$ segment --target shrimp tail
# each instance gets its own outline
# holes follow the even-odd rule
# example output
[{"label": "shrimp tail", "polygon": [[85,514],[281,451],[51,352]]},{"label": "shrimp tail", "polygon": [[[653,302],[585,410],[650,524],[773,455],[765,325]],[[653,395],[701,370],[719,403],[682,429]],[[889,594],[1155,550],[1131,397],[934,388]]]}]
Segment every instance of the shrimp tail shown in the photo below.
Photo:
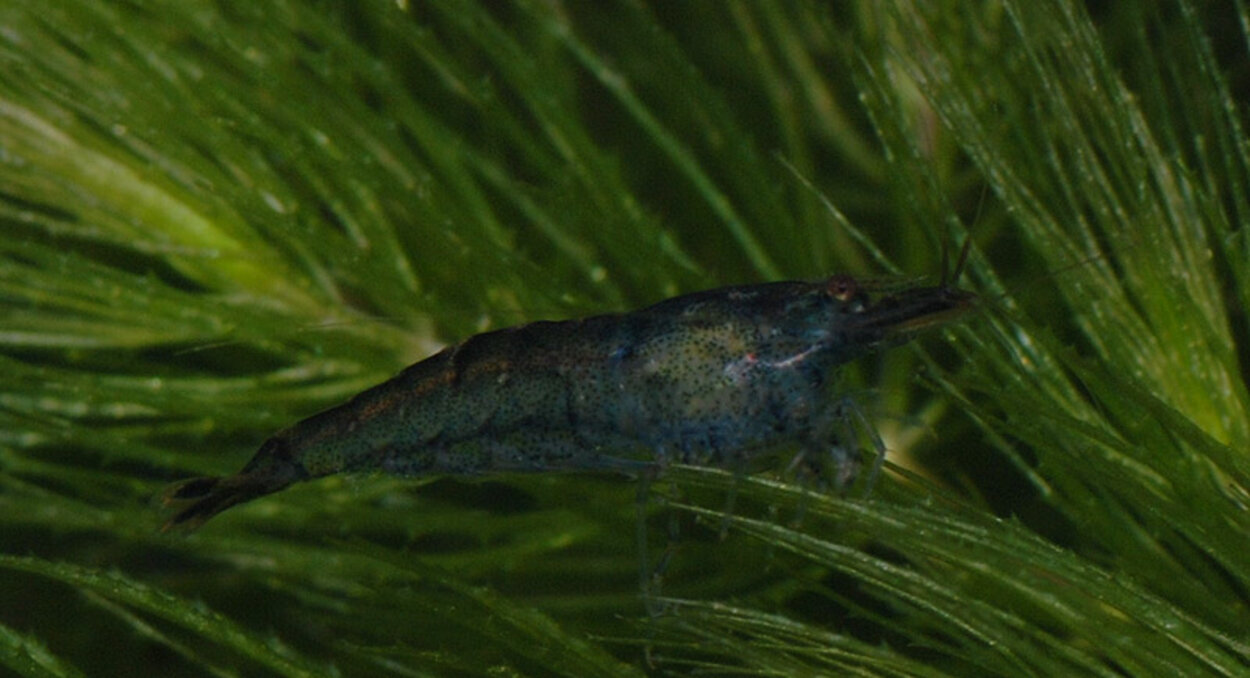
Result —
[{"label": "shrimp tail", "polygon": [[265,493],[261,486],[249,480],[247,476],[241,474],[234,476],[208,476],[193,478],[173,485],[163,493],[161,500],[165,510],[175,512],[161,527],[162,532],[177,530],[193,531],[213,516],[237,504],[248,501]]},{"label": "shrimp tail", "polygon": [[293,459],[281,439],[273,438],[266,442],[240,473],[229,476],[207,476],[192,478],[172,485],[162,493],[161,500],[164,510],[173,514],[161,528],[162,533],[177,530],[193,531],[214,516],[231,507],[281,490],[310,476],[302,465]]}]

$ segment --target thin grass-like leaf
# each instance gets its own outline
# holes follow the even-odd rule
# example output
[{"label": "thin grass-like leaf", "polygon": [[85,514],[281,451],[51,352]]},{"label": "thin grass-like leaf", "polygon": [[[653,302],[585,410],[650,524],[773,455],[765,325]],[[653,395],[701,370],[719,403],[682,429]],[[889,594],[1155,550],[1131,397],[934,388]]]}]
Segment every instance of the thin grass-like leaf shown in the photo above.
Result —
[{"label": "thin grass-like leaf", "polygon": [[[135,657],[160,675],[616,675],[655,671],[728,675],[1242,675],[1250,665],[1250,571],[1243,556],[1250,491],[1246,376],[1250,147],[1243,126],[1250,25],[1245,4],[1131,3],[1104,10],[1066,0],[974,2],[726,3],[409,2],[117,3],[70,1],[0,6],[0,568],[0,664],[19,675],[132,675]],[[447,343],[510,324],[625,310],[696,289],[841,272],[903,284],[939,276],[965,238],[974,242],[961,285],[981,294],[981,308],[942,334],[864,361],[830,381],[876,425],[893,465],[869,498],[826,496],[795,482],[676,467],[656,484],[643,526],[654,556],[680,528],[661,580],[669,615],[649,620],[639,586],[635,481],[597,475],[460,478],[328,477],[231,510],[189,537],[159,534],[161,488],[186,476],[235,472],[271,433],[374,384]]]}]

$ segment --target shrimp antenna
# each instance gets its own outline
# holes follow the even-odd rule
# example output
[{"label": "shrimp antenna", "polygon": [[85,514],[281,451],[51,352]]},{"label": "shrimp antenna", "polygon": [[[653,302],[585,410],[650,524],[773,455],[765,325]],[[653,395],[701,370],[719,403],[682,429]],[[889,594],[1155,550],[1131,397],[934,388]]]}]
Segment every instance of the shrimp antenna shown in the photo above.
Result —
[{"label": "shrimp antenna", "polygon": [[949,240],[943,237],[941,251],[942,256],[940,269],[941,271],[940,288],[946,288],[949,282],[948,278],[949,274]]},{"label": "shrimp antenna", "polygon": [[[966,238],[962,247],[950,280],[949,284],[953,285],[958,283],[967,262],[970,252],[972,240],[970,236]],[[945,277],[946,267],[946,250],[944,247],[944,252],[943,271]],[[943,287],[947,281],[943,281]]]},{"label": "shrimp antenna", "polygon": [[971,237],[967,237],[961,248],[953,272],[950,265],[949,241],[943,240],[942,246],[942,259],[941,268],[942,274],[940,287],[944,288],[955,285],[959,280],[961,276],[969,256],[972,241]]}]

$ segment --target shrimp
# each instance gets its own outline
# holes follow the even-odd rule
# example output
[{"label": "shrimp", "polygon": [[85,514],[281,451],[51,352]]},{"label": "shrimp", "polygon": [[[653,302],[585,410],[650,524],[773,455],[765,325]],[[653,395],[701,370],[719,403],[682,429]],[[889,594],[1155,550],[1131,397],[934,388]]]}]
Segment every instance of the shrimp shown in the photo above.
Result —
[{"label": "shrimp", "polygon": [[297,482],[345,472],[382,472],[411,476],[595,470],[652,475],[669,462],[748,471],[780,452],[799,450],[790,466],[829,471],[844,484],[857,463],[834,433],[845,418],[845,397],[832,392],[838,368],[869,352],[904,343],[922,330],[942,325],[972,307],[976,295],[953,286],[968,252],[966,244],[953,274],[938,285],[892,289],[839,274],[816,282],[791,281],[721,288],[675,297],[638,311],[557,322],[543,321],[477,335],[419,362],[340,405],[303,420],[269,438],[237,475],[186,479],[165,492],[164,503],[173,514],[163,528],[194,529],[225,509],[281,490]]}]

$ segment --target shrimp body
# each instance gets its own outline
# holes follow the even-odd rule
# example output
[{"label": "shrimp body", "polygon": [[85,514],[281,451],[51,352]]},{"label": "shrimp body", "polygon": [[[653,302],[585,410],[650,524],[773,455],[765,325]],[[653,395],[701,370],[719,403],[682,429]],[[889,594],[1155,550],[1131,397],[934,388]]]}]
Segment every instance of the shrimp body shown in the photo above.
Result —
[{"label": "shrimp body", "polygon": [[228,507],[282,489],[295,482],[342,472],[380,471],[406,475],[471,475],[497,472],[603,470],[643,473],[670,461],[743,470],[781,448],[798,448],[808,462],[822,464],[820,450],[835,450],[835,463],[849,463],[831,434],[841,400],[831,387],[838,367],[870,351],[894,345],[969,308],[975,296],[950,286],[918,287],[877,295],[846,275],[815,282],[784,282],[724,288],[677,297],[639,311],[558,322],[540,322],[477,335],[411,366],[387,382],[360,393],[347,402],[294,424],[266,441],[245,468],[234,476],[194,478],[174,486],[165,498],[178,511],[165,526],[194,527]]}]

